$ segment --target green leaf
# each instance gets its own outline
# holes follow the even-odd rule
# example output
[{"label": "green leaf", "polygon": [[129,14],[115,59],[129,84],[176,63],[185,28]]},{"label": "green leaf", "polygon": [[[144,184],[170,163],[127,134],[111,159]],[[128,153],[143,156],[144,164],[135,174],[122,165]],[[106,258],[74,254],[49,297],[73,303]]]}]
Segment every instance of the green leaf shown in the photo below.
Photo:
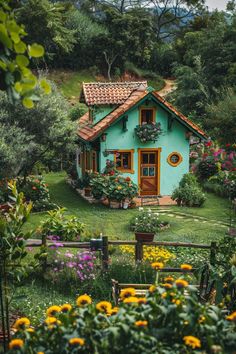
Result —
[{"label": "green leaf", "polygon": [[29,61],[27,57],[23,55],[17,55],[16,57],[16,61],[19,67],[25,67],[29,65]]},{"label": "green leaf", "polygon": [[14,46],[14,50],[15,48],[16,53],[23,54],[26,50],[26,44],[24,42],[20,41],[19,43],[15,43]]},{"label": "green leaf", "polygon": [[0,12],[0,20],[1,22],[5,22],[7,16],[6,15],[1,9]]},{"label": "green leaf", "polygon": [[33,57],[37,58],[38,57],[42,57],[44,54],[44,50],[43,46],[36,44],[32,44],[32,45],[28,47],[28,51],[30,56]]},{"label": "green leaf", "polygon": [[34,107],[34,103],[30,98],[26,97],[25,97],[22,102],[25,107],[29,109],[33,108]]},{"label": "green leaf", "polygon": [[11,33],[11,37],[14,43],[16,44],[20,42],[20,38],[18,34],[19,33],[13,32]]},{"label": "green leaf", "polygon": [[7,31],[4,25],[0,24],[0,42],[2,42],[4,46],[5,46],[9,49],[12,49],[12,42],[10,38],[7,33]]},{"label": "green leaf", "polygon": [[14,86],[15,90],[20,93],[22,90],[22,86],[20,82],[16,82]]},{"label": "green leaf", "polygon": [[51,92],[51,87],[45,79],[42,79],[40,83],[40,85],[43,90],[46,94],[50,94]]}]

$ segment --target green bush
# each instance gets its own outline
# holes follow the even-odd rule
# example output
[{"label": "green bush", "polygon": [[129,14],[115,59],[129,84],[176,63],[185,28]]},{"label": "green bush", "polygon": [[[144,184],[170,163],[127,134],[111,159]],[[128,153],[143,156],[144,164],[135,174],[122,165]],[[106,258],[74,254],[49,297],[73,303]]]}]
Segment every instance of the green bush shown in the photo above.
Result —
[{"label": "green bush", "polygon": [[95,173],[90,180],[91,192],[94,198],[99,200],[103,198],[106,198],[108,195],[109,177],[107,176],[102,175],[98,173]]},{"label": "green bush", "polygon": [[202,206],[206,199],[205,195],[204,194],[198,184],[195,176],[191,174],[185,174],[182,178],[179,184],[179,187],[174,190],[172,194],[171,198],[177,202],[177,205],[179,205],[191,207],[198,207]]},{"label": "green bush", "polygon": [[85,227],[85,225],[79,221],[79,219],[75,216],[65,215],[65,208],[59,208],[48,212],[48,217],[44,219],[41,223],[39,230],[40,235],[47,237],[53,235],[60,237],[60,240],[67,241],[74,241],[79,239]]},{"label": "green bush", "polygon": [[78,103],[70,110],[69,115],[69,117],[72,121],[76,121],[77,120],[81,117],[88,111],[87,107],[84,104]]}]

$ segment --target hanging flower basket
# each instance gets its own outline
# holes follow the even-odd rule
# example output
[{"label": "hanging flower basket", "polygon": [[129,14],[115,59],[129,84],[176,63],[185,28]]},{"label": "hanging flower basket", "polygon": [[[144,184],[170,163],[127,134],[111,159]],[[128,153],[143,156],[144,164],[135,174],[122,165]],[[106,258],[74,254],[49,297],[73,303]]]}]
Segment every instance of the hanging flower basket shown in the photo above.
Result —
[{"label": "hanging flower basket", "polygon": [[146,142],[153,141],[153,142],[157,141],[159,137],[162,133],[162,131],[160,123],[150,123],[152,124],[147,124],[139,125],[135,127],[135,132],[140,141],[144,143]]}]

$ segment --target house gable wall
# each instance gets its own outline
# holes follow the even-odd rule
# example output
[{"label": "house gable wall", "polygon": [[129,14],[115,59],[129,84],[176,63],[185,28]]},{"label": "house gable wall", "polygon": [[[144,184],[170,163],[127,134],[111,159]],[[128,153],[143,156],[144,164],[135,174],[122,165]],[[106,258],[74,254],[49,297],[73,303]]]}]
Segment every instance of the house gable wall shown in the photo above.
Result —
[{"label": "house gable wall", "polygon": [[[113,160],[115,156],[111,154],[107,157],[103,156],[102,152],[107,149],[123,150],[130,149],[134,149],[134,153],[133,157],[134,163],[133,167],[134,169],[134,174],[123,174],[129,176],[138,184],[138,149],[155,148],[161,148],[160,165],[160,194],[165,195],[170,195],[175,187],[177,186],[184,173],[189,172],[189,142],[185,136],[187,129],[175,119],[170,130],[168,130],[168,114],[158,103],[151,101],[147,106],[145,103],[145,108],[156,108],[156,122],[160,122],[163,133],[159,138],[157,142],[151,142],[141,143],[134,131],[135,127],[139,124],[139,110],[140,106],[143,106],[143,103],[132,109],[126,114],[128,116],[127,127],[127,131],[123,132],[123,121],[121,117],[115,124],[109,127],[106,131],[107,134],[105,142],[101,142],[101,152],[99,157],[100,161],[101,171],[105,166],[107,159]],[[173,152],[177,152],[182,155],[183,161],[176,167],[171,166],[167,161],[168,155]]]}]

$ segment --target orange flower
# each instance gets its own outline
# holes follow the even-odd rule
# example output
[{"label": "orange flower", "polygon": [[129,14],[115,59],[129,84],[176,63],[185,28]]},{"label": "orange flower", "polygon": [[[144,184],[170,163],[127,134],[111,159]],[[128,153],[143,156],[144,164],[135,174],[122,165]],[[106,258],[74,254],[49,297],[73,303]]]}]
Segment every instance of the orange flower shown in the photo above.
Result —
[{"label": "orange flower", "polygon": [[202,347],[201,346],[201,343],[199,339],[193,336],[185,336],[183,339],[185,343],[185,345],[189,346],[193,349]]},{"label": "orange flower", "polygon": [[85,340],[81,338],[79,338],[75,337],[77,338],[72,338],[69,340],[69,344],[73,346],[78,346],[76,345],[83,346],[84,346],[85,342]]},{"label": "orange flower", "polygon": [[227,320],[236,322],[236,311],[226,317]]},{"label": "orange flower", "polygon": [[182,264],[181,267],[182,271],[183,270],[189,271],[192,270],[192,266],[188,264]]},{"label": "orange flower", "polygon": [[168,276],[164,278],[164,281],[168,283],[172,283],[174,280],[175,279],[171,276]]},{"label": "orange flower", "polygon": [[24,317],[17,319],[14,325],[14,328],[18,329],[16,330],[23,329],[24,329],[30,326],[30,320],[28,318]]},{"label": "orange flower", "polygon": [[19,339],[14,339],[12,340],[11,340],[9,344],[9,348],[10,350],[13,349],[18,349],[22,348],[24,344],[23,340]]},{"label": "orange flower", "polygon": [[153,269],[158,270],[162,269],[164,266],[165,265],[161,262],[153,262],[151,265]]},{"label": "orange flower", "polygon": [[176,286],[179,288],[183,288],[188,286],[189,285],[187,281],[183,279],[177,279],[175,282]]},{"label": "orange flower", "polygon": [[137,300],[138,304],[145,304],[147,301],[146,297],[142,297],[138,298],[138,302]]},{"label": "orange flower", "polygon": [[140,320],[135,322],[135,326],[140,327],[144,327],[148,325],[148,323],[145,319],[144,321]]}]

